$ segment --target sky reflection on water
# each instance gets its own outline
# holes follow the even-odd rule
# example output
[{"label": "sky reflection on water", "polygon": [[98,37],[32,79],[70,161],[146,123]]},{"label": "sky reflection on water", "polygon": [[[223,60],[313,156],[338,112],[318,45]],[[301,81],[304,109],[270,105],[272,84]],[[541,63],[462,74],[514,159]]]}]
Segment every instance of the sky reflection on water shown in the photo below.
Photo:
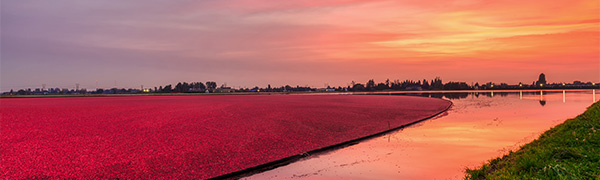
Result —
[{"label": "sky reflection on water", "polygon": [[[291,164],[248,177],[248,179],[463,179],[465,167],[475,167],[494,157],[500,156],[525,144],[536,138],[543,132],[567,119],[572,118],[583,112],[592,103],[600,99],[600,95],[593,90],[562,90],[544,91],[535,90],[531,91],[501,91],[448,93],[432,93],[408,94],[417,96],[438,97],[448,99],[454,103],[450,110],[434,118],[384,136],[368,140],[352,146],[326,153],[312,156]],[[406,94],[390,92],[389,95]]]}]

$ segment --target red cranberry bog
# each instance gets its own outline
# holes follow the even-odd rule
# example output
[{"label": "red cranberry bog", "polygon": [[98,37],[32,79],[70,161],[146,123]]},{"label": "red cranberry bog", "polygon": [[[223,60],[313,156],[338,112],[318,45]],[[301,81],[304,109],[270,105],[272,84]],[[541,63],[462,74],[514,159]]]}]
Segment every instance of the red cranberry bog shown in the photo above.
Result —
[{"label": "red cranberry bog", "polygon": [[36,179],[40,178],[67,179],[105,179],[109,178],[130,179],[170,179],[209,178],[259,166],[338,144],[351,141],[426,119],[447,109],[452,102],[439,99],[403,96],[363,95],[215,95],[211,96],[152,96],[96,97],[30,98],[0,98],[0,146],[1,156],[0,171],[1,179]]}]

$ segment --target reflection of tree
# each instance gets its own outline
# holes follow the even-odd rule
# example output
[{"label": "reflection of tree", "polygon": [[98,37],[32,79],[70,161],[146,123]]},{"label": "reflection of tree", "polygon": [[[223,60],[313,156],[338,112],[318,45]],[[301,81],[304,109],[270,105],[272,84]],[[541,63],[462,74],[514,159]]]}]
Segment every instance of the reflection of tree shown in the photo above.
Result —
[{"label": "reflection of tree", "polygon": [[463,99],[468,97],[469,93],[444,93],[444,96],[449,99]]},{"label": "reflection of tree", "polygon": [[437,98],[441,98],[445,95],[444,94],[440,93],[431,93],[429,95],[432,97]]},{"label": "reflection of tree", "polygon": [[441,98],[445,97],[448,99],[463,99],[468,97],[469,95],[469,93],[465,93],[467,92],[463,93],[391,93],[388,95],[396,95],[415,96],[427,97],[438,98],[442,99]]},{"label": "reflection of tree", "polygon": [[531,96],[538,95],[538,92],[530,91],[532,92],[530,92],[525,93],[524,91],[524,94],[531,95]]},{"label": "reflection of tree", "polygon": [[494,97],[492,96],[493,92],[486,92],[482,94],[488,97]]}]

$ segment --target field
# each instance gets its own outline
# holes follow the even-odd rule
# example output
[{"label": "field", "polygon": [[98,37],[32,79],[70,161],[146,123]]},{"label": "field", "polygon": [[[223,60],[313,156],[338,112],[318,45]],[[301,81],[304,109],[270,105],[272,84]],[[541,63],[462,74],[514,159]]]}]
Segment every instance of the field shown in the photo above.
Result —
[{"label": "field", "polygon": [[0,143],[1,160],[0,173],[2,179],[69,178],[86,179],[94,178],[157,179],[161,178],[170,179],[208,178],[236,171],[312,150],[369,135],[419,120],[445,110],[451,103],[445,100],[415,97],[367,95],[218,95],[214,96],[156,96],[110,97],[22,98],[0,99]]}]

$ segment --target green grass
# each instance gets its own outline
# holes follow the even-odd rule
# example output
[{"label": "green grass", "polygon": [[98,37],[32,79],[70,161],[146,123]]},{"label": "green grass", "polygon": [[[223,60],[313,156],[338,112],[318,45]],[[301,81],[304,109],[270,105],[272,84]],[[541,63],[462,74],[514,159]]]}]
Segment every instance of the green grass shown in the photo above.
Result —
[{"label": "green grass", "polygon": [[537,139],[530,143],[523,146],[518,150],[502,157],[490,160],[478,169],[466,169],[467,174],[465,179],[539,179],[548,180],[589,179],[593,179],[600,180],[600,102],[596,102],[583,113],[575,118],[567,120],[563,123],[545,132]]}]

